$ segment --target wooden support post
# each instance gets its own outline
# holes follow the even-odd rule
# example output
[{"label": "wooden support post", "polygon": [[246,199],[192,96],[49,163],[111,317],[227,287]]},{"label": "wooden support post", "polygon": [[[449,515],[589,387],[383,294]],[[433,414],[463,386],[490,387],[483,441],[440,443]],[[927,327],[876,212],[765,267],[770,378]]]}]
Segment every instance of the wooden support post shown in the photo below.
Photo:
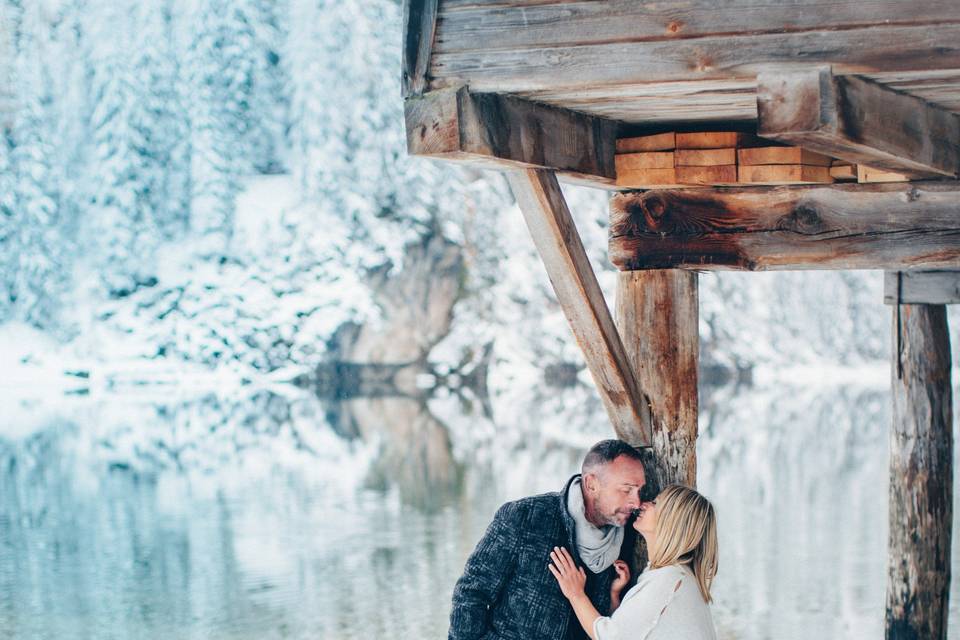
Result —
[{"label": "wooden support post", "polygon": [[944,305],[896,305],[893,314],[894,365],[892,369],[893,421],[890,438],[889,541],[886,623],[886,639],[891,640],[944,640],[947,636],[948,599],[951,570],[952,485],[953,473],[951,358],[946,310]]},{"label": "wooden support post", "polygon": [[834,76],[829,66],[800,71],[779,70],[758,74],[758,134],[764,137],[800,146],[826,155],[918,177],[935,176],[955,177],[960,169],[960,116],[915,96],[899,92],[867,79],[855,76]]},{"label": "wooden support post", "polygon": [[635,446],[649,446],[651,442],[650,420],[648,402],[637,383],[618,333],[555,176],[551,171],[528,170],[507,173],[509,181],[562,308],[581,349],[618,437]]},{"label": "wooden support post", "polygon": [[694,488],[696,482],[696,448],[698,409],[698,370],[699,348],[698,319],[698,275],[694,272],[675,270],[622,272],[618,276],[615,316],[628,358],[641,387],[650,399],[651,407],[654,464],[661,487],[671,483],[680,483]]}]

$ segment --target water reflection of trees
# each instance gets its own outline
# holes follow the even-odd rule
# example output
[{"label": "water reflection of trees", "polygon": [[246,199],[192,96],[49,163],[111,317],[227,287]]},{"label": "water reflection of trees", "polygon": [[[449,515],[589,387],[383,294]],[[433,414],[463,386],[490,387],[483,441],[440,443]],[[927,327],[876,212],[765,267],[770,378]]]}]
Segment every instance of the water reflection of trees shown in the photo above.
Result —
[{"label": "water reflection of trees", "polygon": [[180,510],[164,508],[163,484],[158,474],[120,465],[88,466],[87,451],[76,446],[77,425],[58,423],[17,444],[0,441],[0,630],[5,637],[91,638],[96,637],[181,637],[185,630],[217,620],[217,634],[235,625],[244,631],[234,637],[255,637],[271,630],[266,625],[277,617],[238,586],[242,569],[235,558],[230,510],[221,498],[183,505]]}]

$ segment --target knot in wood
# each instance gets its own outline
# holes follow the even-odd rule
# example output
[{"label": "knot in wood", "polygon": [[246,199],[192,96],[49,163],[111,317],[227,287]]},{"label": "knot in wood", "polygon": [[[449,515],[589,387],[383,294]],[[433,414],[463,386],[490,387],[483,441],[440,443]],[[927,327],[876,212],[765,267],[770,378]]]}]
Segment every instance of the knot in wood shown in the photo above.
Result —
[{"label": "knot in wood", "polygon": [[788,215],[784,217],[778,222],[777,227],[780,230],[791,231],[798,233],[807,235],[819,233],[824,230],[823,220],[815,207],[808,204],[801,203]]},{"label": "knot in wood", "polygon": [[613,230],[614,235],[637,235],[656,231],[666,213],[667,206],[664,200],[658,195],[647,194],[641,197],[632,199],[623,207],[626,215],[622,228]]},{"label": "knot in wood", "polygon": [[648,223],[653,227],[665,216],[667,209],[667,204],[660,195],[651,195],[643,199],[641,203],[643,211],[648,219]]}]

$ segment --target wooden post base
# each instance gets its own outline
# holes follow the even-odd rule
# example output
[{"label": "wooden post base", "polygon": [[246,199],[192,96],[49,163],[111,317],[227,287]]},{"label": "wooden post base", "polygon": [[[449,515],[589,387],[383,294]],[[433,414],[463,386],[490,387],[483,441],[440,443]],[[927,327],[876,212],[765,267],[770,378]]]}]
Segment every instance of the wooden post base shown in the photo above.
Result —
[{"label": "wooden post base", "polygon": [[942,305],[902,305],[894,308],[892,388],[893,392],[893,421],[890,438],[889,543],[886,621],[886,639],[891,640],[944,640],[947,636],[948,597],[951,570],[952,482],[953,477],[952,398],[950,379],[951,359],[946,308]]}]

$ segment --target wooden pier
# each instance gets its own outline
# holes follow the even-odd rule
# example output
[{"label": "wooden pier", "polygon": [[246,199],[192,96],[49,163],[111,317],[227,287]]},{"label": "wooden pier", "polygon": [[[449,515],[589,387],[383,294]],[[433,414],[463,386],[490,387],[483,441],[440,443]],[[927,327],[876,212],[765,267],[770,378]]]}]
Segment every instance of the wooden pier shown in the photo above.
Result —
[{"label": "wooden pier", "polygon": [[[699,270],[873,269],[886,271],[884,300],[893,312],[889,549],[886,631],[888,639],[946,639],[953,493],[951,365],[945,305],[960,301],[960,4],[952,0],[848,0],[755,4],[706,0],[649,3],[637,0],[406,0],[402,73],[409,153],[504,170],[617,435],[632,444],[653,449],[661,481],[694,484],[696,473]],[[610,190],[610,259],[620,270],[613,315],[598,285],[557,181],[569,181]]]}]

